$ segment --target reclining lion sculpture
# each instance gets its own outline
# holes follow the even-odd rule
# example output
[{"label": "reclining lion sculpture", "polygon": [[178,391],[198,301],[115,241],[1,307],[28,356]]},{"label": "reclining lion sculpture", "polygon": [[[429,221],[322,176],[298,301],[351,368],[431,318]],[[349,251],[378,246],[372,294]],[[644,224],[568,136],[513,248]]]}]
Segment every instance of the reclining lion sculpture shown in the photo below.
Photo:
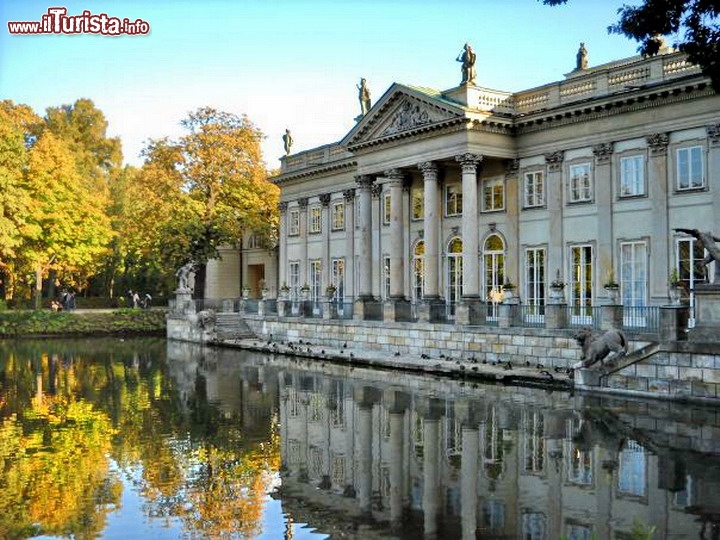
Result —
[{"label": "reclining lion sculpture", "polygon": [[628,344],[625,335],[619,330],[611,329],[599,334],[594,332],[590,327],[583,327],[576,332],[573,337],[582,349],[581,361],[572,366],[574,369],[583,368],[588,368],[598,362],[604,367],[606,359],[610,363],[623,356],[628,352]]}]

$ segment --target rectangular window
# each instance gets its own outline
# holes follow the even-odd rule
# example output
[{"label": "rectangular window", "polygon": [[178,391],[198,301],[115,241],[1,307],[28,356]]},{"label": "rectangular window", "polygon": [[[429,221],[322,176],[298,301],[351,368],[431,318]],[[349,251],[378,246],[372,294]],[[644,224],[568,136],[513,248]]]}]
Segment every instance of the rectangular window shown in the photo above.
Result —
[{"label": "rectangular window", "polygon": [[544,173],[540,171],[526,173],[524,176],[524,207],[526,208],[539,207],[545,205],[544,194]]},{"label": "rectangular window", "polygon": [[647,492],[647,462],[648,458],[645,448],[632,439],[628,439],[625,445],[619,456],[618,481],[618,490],[619,492],[639,497],[644,497]]},{"label": "rectangular window", "polygon": [[383,193],[383,225],[389,225],[391,220],[391,197],[390,193]]},{"label": "rectangular window", "polygon": [[288,228],[288,234],[291,236],[296,236],[300,234],[300,214],[298,210],[292,210],[289,212],[288,223],[289,223]]},{"label": "rectangular window", "polygon": [[310,276],[311,298],[313,302],[318,303],[322,296],[321,290],[322,270],[322,265],[320,260],[312,260],[310,263]]},{"label": "rectangular window", "polygon": [[461,185],[449,185],[445,187],[445,213],[446,217],[453,216],[457,216],[462,214],[462,190]]},{"label": "rectangular window", "polygon": [[696,189],[704,187],[703,160],[702,151],[702,147],[698,146],[682,148],[677,149],[677,190],[683,190]]},{"label": "rectangular window", "polygon": [[644,155],[637,155],[620,158],[620,197],[640,196],[645,194],[645,190]]},{"label": "rectangular window", "polygon": [[320,233],[322,230],[322,210],[320,206],[310,207],[309,216],[309,233]]},{"label": "rectangular window", "polygon": [[647,289],[648,275],[647,246],[645,242],[631,242],[621,243],[620,248],[620,279],[622,302],[623,306],[643,306],[647,305]]},{"label": "rectangular window", "polygon": [[569,192],[569,202],[587,202],[592,200],[592,191],[591,168],[590,163],[583,163],[585,164],[571,165],[569,169],[569,182],[568,186]]},{"label": "rectangular window", "polygon": [[412,220],[422,220],[424,217],[424,193],[423,189],[413,188],[411,192]]},{"label": "rectangular window", "polygon": [[483,181],[482,211],[497,211],[504,210],[504,178],[494,178]]},{"label": "rectangular window", "polygon": [[332,210],[332,230],[335,231],[343,230],[345,227],[345,206],[344,202],[333,203]]},{"label": "rectangular window", "polygon": [[573,322],[580,323],[592,323],[593,283],[593,251],[590,245],[583,246],[575,246],[571,248],[571,270],[570,274],[572,277],[570,292],[571,297],[570,300],[572,307]]},{"label": "rectangular window", "polygon": [[526,265],[525,280],[526,289],[525,296],[528,305],[533,307],[533,314],[538,315],[542,314],[541,309],[545,304],[545,248],[531,248],[526,250]]},{"label": "rectangular window", "polygon": [[289,275],[288,276],[288,284],[290,288],[290,296],[292,300],[297,300],[299,296],[300,284],[300,262],[290,262],[288,268]]},{"label": "rectangular window", "polygon": [[332,265],[332,284],[337,288],[335,298],[341,303],[343,302],[345,294],[345,260],[341,258],[339,259],[333,259],[331,263]]}]

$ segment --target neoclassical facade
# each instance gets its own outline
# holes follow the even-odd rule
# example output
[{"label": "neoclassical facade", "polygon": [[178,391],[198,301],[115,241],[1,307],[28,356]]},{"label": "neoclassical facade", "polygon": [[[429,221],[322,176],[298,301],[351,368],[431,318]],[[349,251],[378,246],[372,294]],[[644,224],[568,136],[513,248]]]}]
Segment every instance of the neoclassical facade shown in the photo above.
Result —
[{"label": "neoclassical facade", "polygon": [[704,254],[691,237],[673,231],[678,227],[720,231],[720,99],[698,68],[686,62],[684,55],[669,50],[652,58],[635,57],[571,72],[559,81],[514,94],[467,84],[443,91],[394,83],[340,142],[282,158],[281,173],[273,180],[281,188],[278,277],[295,297],[305,284],[317,300],[331,283],[345,302],[354,302],[356,318],[361,317],[371,303],[384,302],[385,314],[402,321],[412,305],[421,320],[431,320],[435,306],[467,324],[512,285],[523,304],[543,310],[552,281],[564,281],[564,302],[581,310],[607,302],[604,284],[617,281],[623,306],[666,305],[669,276],[675,269],[688,290],[708,277],[701,263]]}]

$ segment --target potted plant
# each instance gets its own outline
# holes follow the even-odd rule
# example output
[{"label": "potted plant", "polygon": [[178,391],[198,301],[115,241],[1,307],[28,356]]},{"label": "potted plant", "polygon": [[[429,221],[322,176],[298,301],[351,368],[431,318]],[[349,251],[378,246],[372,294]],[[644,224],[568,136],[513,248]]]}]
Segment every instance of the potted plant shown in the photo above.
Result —
[{"label": "potted plant", "polygon": [[550,299],[555,303],[559,303],[564,297],[564,291],[565,285],[560,276],[560,272],[557,268],[555,279],[550,283]]},{"label": "potted plant", "polygon": [[285,300],[289,298],[290,288],[286,283],[283,283],[279,290],[280,294],[280,299],[281,299]]},{"label": "potted plant", "polygon": [[333,284],[329,284],[326,288],[325,292],[326,294],[326,298],[329,300],[335,299],[334,298],[337,291],[337,287]]},{"label": "potted plant", "polygon": [[617,305],[619,300],[619,285],[615,278],[615,271],[611,268],[607,273],[605,282],[604,287],[608,294],[608,297],[612,305]]},{"label": "potted plant", "polygon": [[678,305],[681,303],[682,291],[681,283],[677,269],[672,269],[670,273],[668,291],[669,297],[672,305]]}]

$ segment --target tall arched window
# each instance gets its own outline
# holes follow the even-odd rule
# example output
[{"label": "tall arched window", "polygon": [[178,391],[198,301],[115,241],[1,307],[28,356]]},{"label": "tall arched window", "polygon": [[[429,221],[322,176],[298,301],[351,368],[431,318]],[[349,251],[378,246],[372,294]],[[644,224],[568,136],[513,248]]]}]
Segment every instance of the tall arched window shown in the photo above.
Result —
[{"label": "tall arched window", "polygon": [[462,294],[462,270],[463,260],[462,255],[463,247],[463,243],[460,238],[456,237],[450,240],[447,246],[447,263],[446,286],[446,299],[447,303],[453,306],[460,301]]},{"label": "tall arched window", "polygon": [[501,297],[501,288],[505,281],[505,245],[503,239],[497,234],[491,234],[485,241],[483,245],[483,255],[484,287],[486,301],[496,303],[500,301]]},{"label": "tall arched window", "polygon": [[413,250],[412,269],[413,274],[412,281],[412,299],[416,301],[422,300],[424,293],[424,260],[425,248],[423,240],[419,240],[415,245]]}]

